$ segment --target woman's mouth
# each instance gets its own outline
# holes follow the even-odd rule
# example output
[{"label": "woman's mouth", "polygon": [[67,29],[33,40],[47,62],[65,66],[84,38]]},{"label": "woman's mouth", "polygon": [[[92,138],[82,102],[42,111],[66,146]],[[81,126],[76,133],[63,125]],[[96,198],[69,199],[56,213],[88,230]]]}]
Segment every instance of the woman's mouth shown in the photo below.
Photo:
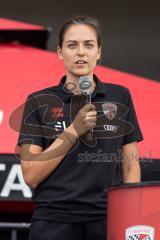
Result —
[{"label": "woman's mouth", "polygon": [[74,63],[78,66],[85,66],[83,65],[87,64],[87,62],[83,60],[79,60]]}]

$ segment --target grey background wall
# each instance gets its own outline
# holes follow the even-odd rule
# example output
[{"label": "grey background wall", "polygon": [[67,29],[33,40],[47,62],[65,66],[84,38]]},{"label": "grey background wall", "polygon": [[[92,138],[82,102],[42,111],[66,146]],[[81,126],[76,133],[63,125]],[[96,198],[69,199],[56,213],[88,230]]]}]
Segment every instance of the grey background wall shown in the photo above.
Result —
[{"label": "grey background wall", "polygon": [[15,1],[7,0],[0,0],[0,17],[8,18],[16,20],[23,21],[34,24],[38,24],[52,27],[52,33],[47,47],[51,50],[56,50],[56,36],[59,28],[65,19],[78,14],[83,14],[92,16],[98,18],[102,29],[103,47],[103,58],[101,64],[113,68],[149,78],[160,82],[160,0],[151,0],[153,1],[144,0],[124,1],[113,0],[83,1],[85,0],[80,1],[70,0],[66,1],[58,0],[60,1],[48,0],[13,0]]}]

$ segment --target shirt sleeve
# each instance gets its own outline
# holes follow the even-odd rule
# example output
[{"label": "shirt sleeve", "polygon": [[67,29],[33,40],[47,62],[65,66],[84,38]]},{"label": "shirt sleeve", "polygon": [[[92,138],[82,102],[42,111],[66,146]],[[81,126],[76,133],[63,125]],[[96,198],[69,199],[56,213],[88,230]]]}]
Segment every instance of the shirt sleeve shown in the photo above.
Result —
[{"label": "shirt sleeve", "polygon": [[126,120],[132,124],[132,129],[129,133],[124,136],[123,145],[136,141],[138,142],[143,140],[143,136],[138,122],[135,109],[131,95],[130,91],[128,89],[126,99],[126,105],[128,108],[128,112],[125,117],[125,121]]},{"label": "shirt sleeve", "polygon": [[40,122],[40,117],[38,107],[37,107],[33,96],[31,95],[29,95],[25,103],[23,112],[22,117],[19,134],[17,145],[20,146],[25,143],[33,144],[38,145],[44,148],[44,137],[42,133],[42,130]]}]

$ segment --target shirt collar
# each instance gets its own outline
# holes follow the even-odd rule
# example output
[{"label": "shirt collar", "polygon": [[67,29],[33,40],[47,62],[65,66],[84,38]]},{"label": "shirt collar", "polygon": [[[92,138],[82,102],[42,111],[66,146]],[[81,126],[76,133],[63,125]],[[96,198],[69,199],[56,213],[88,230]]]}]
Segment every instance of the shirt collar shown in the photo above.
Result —
[{"label": "shirt collar", "polygon": [[[65,88],[65,86],[66,76],[63,76],[60,81],[58,85],[58,90],[57,88],[59,95],[59,97],[60,95],[65,102],[71,101],[70,100],[73,95],[73,93]],[[94,90],[94,92],[92,92],[91,98],[95,97],[97,95],[102,96],[106,96],[106,92],[105,88],[104,83],[100,81],[96,75],[94,73],[93,78],[96,84],[96,86]]]}]

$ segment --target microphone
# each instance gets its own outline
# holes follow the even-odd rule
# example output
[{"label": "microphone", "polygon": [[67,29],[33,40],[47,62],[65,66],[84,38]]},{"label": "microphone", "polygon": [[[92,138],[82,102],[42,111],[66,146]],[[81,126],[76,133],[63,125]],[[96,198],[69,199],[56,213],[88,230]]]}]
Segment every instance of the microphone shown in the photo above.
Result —
[{"label": "microphone", "polygon": [[[92,92],[90,88],[92,84],[92,83],[89,78],[88,76],[83,76],[79,78],[79,87],[81,90],[82,94],[84,94],[87,98],[87,103],[90,103],[91,105],[91,94]],[[93,140],[93,128],[91,128],[87,137],[89,141]]]},{"label": "microphone", "polygon": [[81,90],[82,94],[86,95],[87,97],[87,103],[91,103],[91,92],[90,88],[92,84],[88,76],[83,76],[79,78],[79,87]]}]

